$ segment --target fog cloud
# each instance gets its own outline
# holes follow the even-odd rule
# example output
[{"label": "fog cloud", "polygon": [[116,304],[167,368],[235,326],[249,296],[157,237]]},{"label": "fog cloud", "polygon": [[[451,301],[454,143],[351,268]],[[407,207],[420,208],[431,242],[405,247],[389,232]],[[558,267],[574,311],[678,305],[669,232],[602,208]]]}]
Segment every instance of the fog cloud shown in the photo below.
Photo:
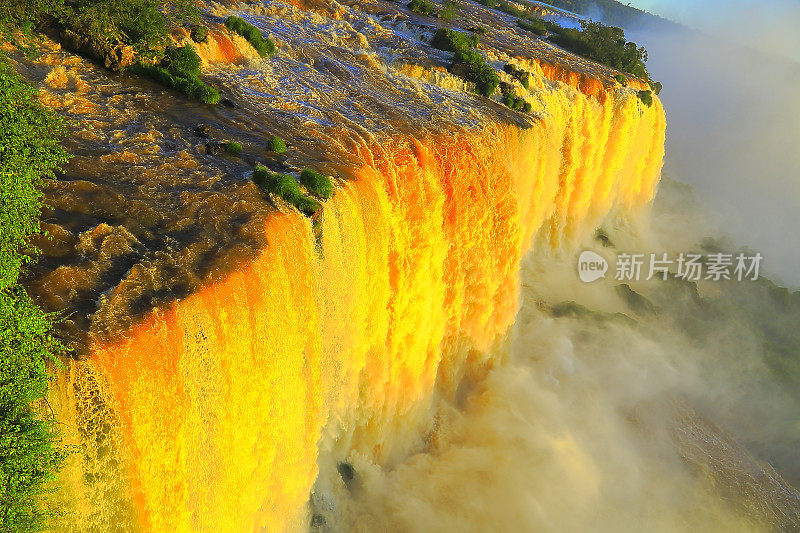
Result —
[{"label": "fog cloud", "polygon": [[[734,35],[720,36],[692,31],[642,28],[628,32],[629,37],[646,45],[649,52],[648,67],[653,77],[665,83],[661,96],[667,112],[667,146],[664,174],[692,185],[734,238],[763,253],[767,271],[786,284],[800,287],[800,239],[796,229],[800,227],[800,103],[796,96],[800,87],[800,64],[792,60],[733,44]],[[749,36],[757,35],[762,47],[775,51],[790,49],[800,37],[795,23],[790,31],[782,31],[787,21],[800,20],[800,4],[779,11],[763,9],[760,16],[751,2],[746,8],[721,10],[718,15],[731,29]],[[776,26],[768,31],[764,26],[768,12]]]}]

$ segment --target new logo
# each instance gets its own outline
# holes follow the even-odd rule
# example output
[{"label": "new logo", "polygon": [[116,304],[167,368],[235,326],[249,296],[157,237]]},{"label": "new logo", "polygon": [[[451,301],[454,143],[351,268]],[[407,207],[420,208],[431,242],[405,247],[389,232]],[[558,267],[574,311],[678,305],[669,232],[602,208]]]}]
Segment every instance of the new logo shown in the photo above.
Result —
[{"label": "new logo", "polygon": [[604,257],[590,250],[586,250],[581,253],[578,260],[578,273],[581,280],[586,283],[592,282],[604,277],[609,267],[608,263]]}]

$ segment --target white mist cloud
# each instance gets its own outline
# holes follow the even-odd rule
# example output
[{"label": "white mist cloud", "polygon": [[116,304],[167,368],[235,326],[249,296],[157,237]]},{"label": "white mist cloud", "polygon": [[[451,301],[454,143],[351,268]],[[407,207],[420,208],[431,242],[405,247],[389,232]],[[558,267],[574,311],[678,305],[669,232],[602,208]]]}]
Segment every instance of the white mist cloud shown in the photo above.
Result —
[{"label": "white mist cloud", "polygon": [[800,4],[795,0],[708,0],[700,2],[692,0],[679,1],[671,0],[640,0],[632,2],[634,6],[697,29],[720,36],[731,42],[746,45],[770,53],[800,60],[800,33],[797,29],[800,25]]},{"label": "white mist cloud", "polygon": [[[667,111],[667,145],[664,173],[668,176],[692,185],[706,204],[720,216],[724,227],[734,239],[763,254],[767,273],[792,286],[800,286],[800,153],[800,101],[797,97],[800,87],[800,63],[731,44],[722,38],[690,31],[639,30],[627,32],[631,38],[644,44],[649,52],[648,67],[654,78],[663,82],[664,88],[661,97]],[[725,16],[747,17],[748,11],[735,11]],[[784,38],[776,31],[770,38],[777,41]]]}]

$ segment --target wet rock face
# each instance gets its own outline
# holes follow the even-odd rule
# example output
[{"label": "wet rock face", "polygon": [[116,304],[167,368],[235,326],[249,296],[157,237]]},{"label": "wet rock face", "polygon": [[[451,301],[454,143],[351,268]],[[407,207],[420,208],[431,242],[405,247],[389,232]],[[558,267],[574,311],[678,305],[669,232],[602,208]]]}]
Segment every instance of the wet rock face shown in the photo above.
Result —
[{"label": "wet rock face", "polygon": [[105,43],[78,34],[72,30],[66,29],[61,33],[61,39],[66,48],[82,54],[94,59],[102,61],[105,67],[114,71],[119,71],[133,65],[135,61],[135,52],[131,46],[121,44]]},{"label": "wet rock face", "polygon": [[118,45],[109,49],[104,56],[104,63],[106,67],[114,71],[119,71],[133,65],[135,61],[135,54],[133,49],[131,46],[123,45]]}]

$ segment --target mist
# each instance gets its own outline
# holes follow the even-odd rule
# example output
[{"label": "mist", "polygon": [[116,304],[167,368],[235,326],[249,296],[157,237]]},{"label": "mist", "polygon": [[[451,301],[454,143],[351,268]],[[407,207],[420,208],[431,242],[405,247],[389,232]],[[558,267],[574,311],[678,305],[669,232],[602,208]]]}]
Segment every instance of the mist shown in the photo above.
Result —
[{"label": "mist", "polygon": [[711,0],[700,2],[673,0],[639,0],[633,2],[634,6],[700,31],[720,37],[729,42],[756,49],[771,55],[777,55],[796,60],[800,59],[800,34],[795,30],[800,24],[800,8],[795,0]]},{"label": "mist", "polygon": [[[800,222],[800,134],[800,101],[796,97],[800,84],[800,64],[784,56],[795,54],[798,41],[797,25],[786,23],[800,19],[800,4],[748,4],[740,8],[701,12],[706,17],[697,20],[710,31],[678,30],[663,27],[628,29],[627,37],[645,45],[649,53],[648,68],[653,78],[663,82],[664,88],[660,96],[665,106],[668,124],[664,175],[692,185],[708,208],[731,238],[764,255],[766,273],[778,282],[796,288],[800,285],[800,238],[797,233]],[[755,35],[759,49],[747,47]]]}]

